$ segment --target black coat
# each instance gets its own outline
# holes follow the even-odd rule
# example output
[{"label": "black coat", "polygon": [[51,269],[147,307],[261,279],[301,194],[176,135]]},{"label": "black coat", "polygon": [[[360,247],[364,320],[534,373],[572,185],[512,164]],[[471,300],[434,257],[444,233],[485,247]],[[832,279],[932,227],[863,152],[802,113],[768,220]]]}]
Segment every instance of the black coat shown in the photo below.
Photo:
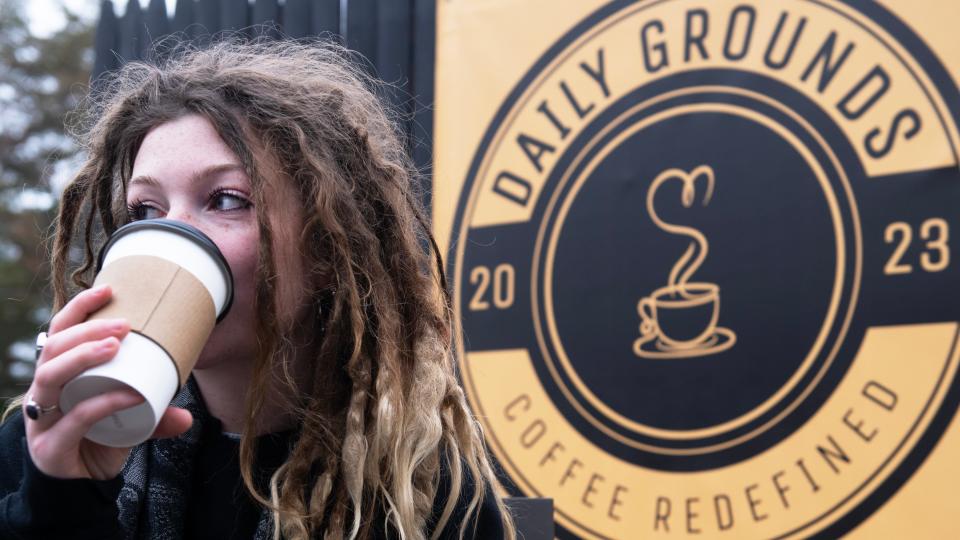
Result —
[{"label": "black coat", "polygon": [[[242,485],[237,460],[239,442],[222,433],[222,424],[207,413],[201,399],[201,407],[189,407],[195,418],[193,435],[198,443],[190,464],[175,465],[176,470],[190,471],[179,495],[171,489],[172,499],[144,493],[156,493],[152,480],[147,488],[131,485],[130,476],[151,476],[150,472],[140,475],[129,473],[133,462],[151,463],[147,470],[164,470],[154,461],[134,458],[151,453],[140,446],[135,450],[120,476],[106,481],[83,479],[66,480],[49,477],[34,466],[27,450],[22,414],[14,412],[0,427],[0,539],[108,540],[186,538],[254,538],[265,533],[264,512],[250,499]],[[488,488],[474,531],[465,529],[464,538],[503,538],[501,518],[492,493]],[[295,432],[258,438],[258,464],[268,473],[283,462]],[[472,482],[467,478],[457,506],[440,538],[459,539],[459,527],[472,491]],[[439,517],[449,491],[449,479],[443,467],[433,518]],[[182,514],[154,511],[149,505],[175,506],[170,500],[187,499]]]}]

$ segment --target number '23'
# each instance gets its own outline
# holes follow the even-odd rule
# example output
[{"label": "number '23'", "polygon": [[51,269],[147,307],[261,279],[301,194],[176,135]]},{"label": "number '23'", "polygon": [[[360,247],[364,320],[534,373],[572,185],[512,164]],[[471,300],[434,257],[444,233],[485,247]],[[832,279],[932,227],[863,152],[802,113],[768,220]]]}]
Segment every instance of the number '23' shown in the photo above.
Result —
[{"label": "number '23'", "polygon": [[[921,268],[927,272],[939,272],[947,268],[950,262],[949,233],[949,225],[943,218],[930,218],[922,223],[919,230],[919,238],[925,242],[924,251],[920,253],[919,261]],[[885,230],[884,239],[887,244],[897,244],[884,268],[884,275],[899,275],[912,273],[914,268],[912,264],[901,262],[913,239],[913,229],[907,222],[897,221],[889,224]]]}]

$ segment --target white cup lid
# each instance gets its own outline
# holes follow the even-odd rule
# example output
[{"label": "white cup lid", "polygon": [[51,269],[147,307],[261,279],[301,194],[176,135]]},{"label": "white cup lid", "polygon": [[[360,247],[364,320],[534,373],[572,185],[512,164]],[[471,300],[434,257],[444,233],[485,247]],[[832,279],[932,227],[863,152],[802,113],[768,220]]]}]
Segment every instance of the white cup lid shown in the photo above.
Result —
[{"label": "white cup lid", "polygon": [[133,222],[123,226],[113,233],[105,245],[101,248],[98,259],[97,273],[105,266],[122,257],[134,255],[148,255],[167,259],[188,271],[204,284],[213,299],[218,322],[226,316],[233,302],[233,277],[228,263],[216,244],[200,230],[186,223],[168,219],[147,219]]}]

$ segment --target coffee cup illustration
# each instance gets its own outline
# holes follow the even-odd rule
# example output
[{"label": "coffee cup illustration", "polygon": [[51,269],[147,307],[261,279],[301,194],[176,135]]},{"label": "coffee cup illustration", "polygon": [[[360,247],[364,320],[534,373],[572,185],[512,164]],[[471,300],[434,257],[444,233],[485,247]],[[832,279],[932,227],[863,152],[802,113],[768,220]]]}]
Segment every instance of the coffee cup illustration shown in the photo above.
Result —
[{"label": "coffee cup illustration", "polygon": [[95,285],[109,284],[113,292],[111,301],[88,319],[126,318],[130,323],[131,331],[122,341],[115,357],[105,364],[87,370],[64,386],[60,400],[60,408],[66,412],[85,399],[113,390],[127,388],[141,394],[145,401],[139,405],[117,412],[94,425],[86,435],[88,439],[107,446],[128,447],[144,442],[153,432],[169,404],[192,370],[216,323],[228,313],[233,297],[233,279],[228,263],[213,241],[197,229],[187,224],[167,219],[141,220],[124,226],[114,233],[100,252]]},{"label": "coffee cup illustration", "polygon": [[709,245],[705,236],[696,228],[668,223],[661,219],[654,208],[654,201],[657,190],[668,181],[675,180],[682,182],[681,201],[684,207],[690,208],[695,202],[698,179],[705,183],[704,207],[708,204],[713,193],[715,177],[711,167],[702,165],[689,172],[674,168],[663,171],[653,181],[647,193],[647,210],[653,222],[665,232],[688,237],[692,240],[689,247],[674,265],[668,277],[668,283],[638,301],[637,310],[641,320],[640,337],[635,340],[633,350],[638,357],[652,359],[672,359],[712,355],[730,349],[736,342],[736,335],[732,330],[718,326],[720,311],[720,287],[713,283],[688,281],[701,266],[709,251]]}]

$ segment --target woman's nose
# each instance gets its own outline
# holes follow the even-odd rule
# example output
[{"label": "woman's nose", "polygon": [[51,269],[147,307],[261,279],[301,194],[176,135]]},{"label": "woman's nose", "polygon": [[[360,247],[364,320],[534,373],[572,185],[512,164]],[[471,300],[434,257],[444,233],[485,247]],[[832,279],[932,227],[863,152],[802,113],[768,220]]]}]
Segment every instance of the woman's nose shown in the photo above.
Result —
[{"label": "woman's nose", "polygon": [[202,229],[194,213],[187,208],[176,206],[169,209],[165,218],[185,223],[193,226],[199,229]]},{"label": "woman's nose", "polygon": [[210,224],[199,218],[203,215],[193,209],[176,206],[171,206],[168,211],[165,218],[187,224],[197,229],[202,233],[212,239],[215,238],[215,232],[211,230]]}]

